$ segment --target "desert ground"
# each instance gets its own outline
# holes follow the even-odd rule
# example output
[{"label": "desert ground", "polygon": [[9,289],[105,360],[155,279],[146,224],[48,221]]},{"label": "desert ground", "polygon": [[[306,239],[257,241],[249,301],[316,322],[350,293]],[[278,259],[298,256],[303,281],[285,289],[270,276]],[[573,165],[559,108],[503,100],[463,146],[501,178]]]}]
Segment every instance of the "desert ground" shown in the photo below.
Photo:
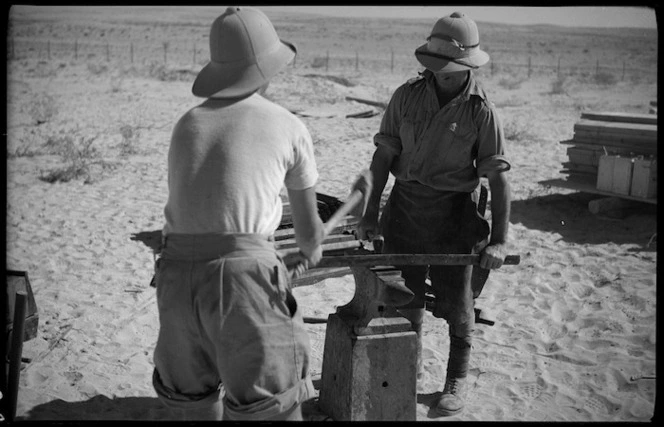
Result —
[{"label": "desert ground", "polygon": [[[190,94],[194,76],[206,61],[209,24],[224,8],[95,8],[20,7],[11,9],[8,35],[15,41],[7,61],[7,269],[27,271],[39,311],[38,337],[24,343],[17,413],[18,420],[168,420],[170,415],[157,398],[151,383],[158,319],[154,289],[148,285],[152,276],[154,238],[163,226],[163,208],[167,198],[166,159],[171,129],[180,115],[201,101]],[[657,99],[657,30],[629,30],[617,35],[615,30],[514,27],[480,23],[480,34],[496,65],[477,74],[502,117],[512,169],[508,174],[513,193],[509,253],[521,255],[521,264],[493,271],[476,305],[496,321],[495,326],[479,325],[475,333],[465,411],[453,417],[439,417],[429,407],[442,390],[449,343],[446,323],[427,314],[424,327],[424,375],[417,385],[417,421],[649,421],[656,415],[656,313],[657,225],[655,207],[644,203],[621,220],[588,212],[588,202],[600,196],[538,184],[543,180],[558,177],[568,155],[560,141],[572,138],[573,127],[583,111],[649,113],[650,102]],[[369,165],[384,104],[394,89],[421,70],[411,52],[424,41],[434,21],[343,19],[273,14],[269,14],[282,38],[296,42],[300,52],[294,65],[276,77],[265,96],[297,113],[312,133],[320,176],[317,191],[345,199],[358,172]],[[351,299],[355,286],[351,275],[293,290],[305,316],[324,318]],[[314,384],[320,386],[325,324],[309,324]],[[563,72],[508,67],[528,61],[530,51],[534,63],[554,64],[562,56]],[[327,420],[313,398],[304,408],[307,420]],[[615,67],[610,73],[597,71],[597,62]],[[624,57],[638,72],[622,71]],[[378,102],[373,104],[349,100],[348,96]],[[368,113],[363,117],[345,117],[353,113]],[[186,50],[195,42],[199,51]],[[329,55],[328,67],[320,61]]]}]

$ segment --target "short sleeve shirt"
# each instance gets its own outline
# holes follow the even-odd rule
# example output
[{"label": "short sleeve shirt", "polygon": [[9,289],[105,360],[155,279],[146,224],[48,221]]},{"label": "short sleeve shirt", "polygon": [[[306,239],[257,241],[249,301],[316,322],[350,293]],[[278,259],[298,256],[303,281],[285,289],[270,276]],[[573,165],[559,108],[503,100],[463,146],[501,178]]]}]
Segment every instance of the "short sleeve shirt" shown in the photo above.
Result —
[{"label": "short sleeve shirt", "polygon": [[312,139],[304,124],[289,111],[257,94],[238,101],[208,100],[185,114],[176,125],[172,134],[168,157],[168,199],[165,209],[166,222],[163,234],[245,233],[272,234],[280,224],[282,213],[282,202],[280,194],[283,188],[301,190],[314,186],[318,178]]},{"label": "short sleeve shirt", "polygon": [[508,171],[511,166],[505,155],[505,144],[502,126],[495,108],[484,91],[471,73],[463,91],[441,109],[435,91],[435,78],[430,71],[426,71],[418,77],[410,80],[395,91],[387,107],[378,132],[374,137],[374,145],[383,146],[396,155],[391,171],[397,180],[416,181],[440,191],[472,192],[479,183],[479,178],[491,171]]}]

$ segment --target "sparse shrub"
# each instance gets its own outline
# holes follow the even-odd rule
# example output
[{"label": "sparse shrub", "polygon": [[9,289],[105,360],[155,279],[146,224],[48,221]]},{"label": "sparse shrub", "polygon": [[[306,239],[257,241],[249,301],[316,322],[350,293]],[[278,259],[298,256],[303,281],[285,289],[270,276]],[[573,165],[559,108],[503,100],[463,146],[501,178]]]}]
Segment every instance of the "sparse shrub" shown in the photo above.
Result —
[{"label": "sparse shrub", "polygon": [[503,123],[503,127],[504,135],[507,140],[518,142],[519,141],[527,140],[533,138],[527,127],[522,125],[521,123],[515,120],[505,120]]},{"label": "sparse shrub", "polygon": [[88,62],[87,65],[88,70],[91,74],[95,75],[99,75],[104,73],[108,71],[108,67],[106,64],[97,62]]},{"label": "sparse shrub", "polygon": [[597,72],[594,79],[596,83],[600,85],[608,86],[616,84],[618,81],[617,77],[613,74],[605,71]]},{"label": "sparse shrub", "polygon": [[120,131],[122,138],[120,145],[120,149],[121,155],[125,156],[138,153],[138,151],[135,144],[139,136],[140,131],[136,126],[126,125],[121,126]]},{"label": "sparse shrub", "polygon": [[328,61],[327,58],[328,57],[315,57],[311,65],[312,68],[321,68],[326,66]]},{"label": "sparse shrub", "polygon": [[35,77],[42,78],[51,78],[57,76],[57,68],[49,61],[38,61],[36,68],[31,68],[27,71]]},{"label": "sparse shrub", "polygon": [[511,90],[515,90],[520,88],[524,80],[520,80],[515,78],[501,78],[498,83],[498,85],[506,89]]},{"label": "sparse shrub", "polygon": [[550,94],[566,94],[567,92],[565,88],[567,81],[567,77],[565,76],[559,75],[553,82],[552,80]]},{"label": "sparse shrub", "polygon": [[[32,139],[26,143],[21,144],[12,151],[8,148],[7,154],[7,158],[26,157],[33,157],[41,154],[40,148],[34,148],[34,139]],[[21,138],[21,139],[23,143],[23,138]]]},{"label": "sparse shrub", "polygon": [[116,93],[120,92],[122,88],[122,85],[124,80],[123,76],[118,74],[118,75],[111,76],[110,81],[111,92]]},{"label": "sparse shrub", "polygon": [[91,145],[96,140],[96,136],[87,138],[79,136],[78,139],[71,135],[67,135],[60,137],[50,138],[45,145],[51,152],[59,154],[63,160],[64,166],[47,171],[42,171],[39,178],[43,181],[51,183],[60,182],[68,182],[74,179],[84,178],[84,183],[89,184],[95,182],[97,177],[105,170],[115,168],[115,164],[103,160],[96,148]]},{"label": "sparse shrub", "polygon": [[148,66],[148,75],[152,78],[154,78],[160,81],[185,81],[190,80],[197,74],[193,71],[188,69],[170,69],[162,63],[152,61]]},{"label": "sparse shrub", "polygon": [[302,77],[318,78],[322,78],[336,83],[348,87],[353,87],[357,84],[344,77],[329,75],[310,74],[306,74]]},{"label": "sparse shrub", "polygon": [[57,113],[57,106],[54,97],[45,93],[41,93],[34,97],[30,103],[25,108],[26,112],[34,121],[38,125],[45,123],[51,120],[53,116]]}]

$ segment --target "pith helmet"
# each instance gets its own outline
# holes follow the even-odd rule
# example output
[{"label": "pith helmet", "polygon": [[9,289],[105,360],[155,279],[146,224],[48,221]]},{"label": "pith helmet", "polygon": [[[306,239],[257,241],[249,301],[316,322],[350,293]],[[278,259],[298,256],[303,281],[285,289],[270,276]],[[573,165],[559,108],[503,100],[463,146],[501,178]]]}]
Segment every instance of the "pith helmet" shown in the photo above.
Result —
[{"label": "pith helmet", "polygon": [[479,41],[479,34],[476,23],[464,14],[460,12],[456,12],[442,18],[436,22],[426,43],[416,49],[415,56],[422,65],[433,72],[453,72],[478,68],[489,61],[489,55],[480,49]]},{"label": "pith helmet", "polygon": [[241,6],[239,7],[228,7],[225,12],[213,22],[210,33],[210,61],[200,72],[195,79],[192,90],[193,94],[198,97],[235,98],[249,95],[267,83],[295,57],[296,49],[294,45],[279,38],[271,22],[263,12],[255,8]]}]

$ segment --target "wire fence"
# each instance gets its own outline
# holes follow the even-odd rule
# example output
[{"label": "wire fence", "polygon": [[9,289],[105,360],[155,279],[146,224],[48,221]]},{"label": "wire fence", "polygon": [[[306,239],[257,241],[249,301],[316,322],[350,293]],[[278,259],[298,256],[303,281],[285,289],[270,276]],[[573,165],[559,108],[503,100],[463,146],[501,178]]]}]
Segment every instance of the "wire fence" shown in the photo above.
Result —
[{"label": "wire fence", "polygon": [[[105,61],[110,64],[141,65],[159,65],[176,68],[199,68],[208,62],[209,58],[207,43],[162,42],[159,46],[154,43],[128,41],[124,43],[71,40],[40,40],[12,37],[7,40],[8,60],[33,59],[44,60]],[[652,67],[613,58],[595,58],[584,54],[581,61],[578,56],[535,55],[516,49],[488,50],[492,60],[481,71],[493,75],[504,73],[529,78],[535,75],[550,75],[556,77],[575,75],[598,76],[602,73],[610,73],[615,80],[643,80],[656,82],[657,76],[656,57]],[[293,68],[315,68],[326,72],[369,71],[400,73],[411,71],[416,61],[412,52],[397,51],[389,49],[376,49],[371,52],[357,50],[353,51],[327,50],[315,54],[299,52],[292,64]]]}]

